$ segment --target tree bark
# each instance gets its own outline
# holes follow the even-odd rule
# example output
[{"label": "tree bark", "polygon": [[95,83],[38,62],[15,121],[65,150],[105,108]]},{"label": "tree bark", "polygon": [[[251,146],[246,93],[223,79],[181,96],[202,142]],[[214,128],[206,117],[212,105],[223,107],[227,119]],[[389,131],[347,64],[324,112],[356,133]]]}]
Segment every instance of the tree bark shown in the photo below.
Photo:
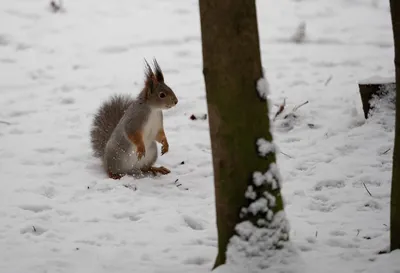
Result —
[{"label": "tree bark", "polygon": [[[256,141],[261,137],[272,142],[272,138],[269,129],[268,107],[265,99],[259,96],[256,88],[257,82],[262,76],[256,8],[255,0],[199,0],[201,25],[203,57],[203,72],[205,80],[213,161],[216,209],[218,234],[218,255],[215,262],[214,268],[225,263],[227,246],[231,237],[235,234],[235,225],[244,219],[239,218],[240,210],[250,204],[245,197],[246,188],[253,183],[253,172],[257,170],[267,171],[270,163],[275,162],[275,153],[265,157],[258,156]],[[276,194],[276,209],[283,209],[282,199],[279,190]],[[258,215],[250,221],[256,222]]]},{"label": "tree bark", "polygon": [[[391,234],[390,236],[391,250],[400,249],[400,98],[399,94],[396,94],[396,111],[395,136],[393,158],[392,186],[391,193],[391,203],[390,230]],[[399,92],[400,88],[400,0],[390,0],[390,4],[395,52],[395,61],[394,59],[396,74],[396,92]]]},{"label": "tree bark", "polygon": [[370,101],[373,97],[374,95],[378,97],[383,97],[388,93],[386,92],[391,92],[392,90],[396,90],[395,83],[386,81],[388,82],[382,83],[384,82],[363,83],[359,83],[359,91],[363,107],[364,115],[365,119],[368,119],[370,110],[374,107],[371,106]]}]

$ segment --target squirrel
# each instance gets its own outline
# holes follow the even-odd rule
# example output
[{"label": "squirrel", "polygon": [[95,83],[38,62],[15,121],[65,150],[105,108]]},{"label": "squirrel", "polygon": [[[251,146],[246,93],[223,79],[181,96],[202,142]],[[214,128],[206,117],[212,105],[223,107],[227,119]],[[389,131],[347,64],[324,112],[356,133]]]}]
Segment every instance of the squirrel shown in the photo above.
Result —
[{"label": "squirrel", "polygon": [[177,105],[178,100],[175,94],[172,90],[164,81],[163,73],[155,58],[154,61],[154,72],[145,59],[145,82],[143,88],[135,99],[129,95],[114,95],[102,104],[94,116],[90,135],[93,155],[102,159],[103,167],[110,178],[115,179],[119,179],[126,175],[134,175],[146,173],[161,174],[167,174],[171,171],[163,166],[157,167],[153,166],[158,156],[157,146],[156,141],[162,145],[161,156],[169,151],[169,146],[163,126],[163,110],[169,109]]}]

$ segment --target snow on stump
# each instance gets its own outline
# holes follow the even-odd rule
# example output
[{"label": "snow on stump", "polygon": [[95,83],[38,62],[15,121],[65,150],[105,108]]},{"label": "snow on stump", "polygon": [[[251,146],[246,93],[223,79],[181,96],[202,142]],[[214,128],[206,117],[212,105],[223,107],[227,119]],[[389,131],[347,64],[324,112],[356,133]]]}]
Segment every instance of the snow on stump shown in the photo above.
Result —
[{"label": "snow on stump", "polygon": [[375,96],[381,98],[385,96],[390,92],[396,92],[396,86],[394,77],[392,78],[374,77],[359,81],[359,90],[363,107],[364,115],[367,120],[369,112],[374,108],[371,104],[371,99]]}]

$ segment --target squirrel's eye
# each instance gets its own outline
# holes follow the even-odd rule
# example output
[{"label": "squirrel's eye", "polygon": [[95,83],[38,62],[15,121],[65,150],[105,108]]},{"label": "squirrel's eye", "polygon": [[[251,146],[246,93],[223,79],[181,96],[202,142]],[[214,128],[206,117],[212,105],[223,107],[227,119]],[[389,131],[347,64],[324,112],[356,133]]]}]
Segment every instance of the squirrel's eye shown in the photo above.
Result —
[{"label": "squirrel's eye", "polygon": [[166,94],[162,92],[159,94],[160,99],[161,98],[165,98],[166,96]]}]

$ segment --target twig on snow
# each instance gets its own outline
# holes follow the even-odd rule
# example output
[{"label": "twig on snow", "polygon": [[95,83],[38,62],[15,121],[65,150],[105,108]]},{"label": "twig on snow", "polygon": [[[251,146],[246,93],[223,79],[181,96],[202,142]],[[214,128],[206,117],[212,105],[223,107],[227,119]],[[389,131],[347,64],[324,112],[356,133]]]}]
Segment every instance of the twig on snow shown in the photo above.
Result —
[{"label": "twig on snow", "polygon": [[36,226],[32,226],[34,232],[37,232],[36,228],[34,227]]},{"label": "twig on snow", "polygon": [[[176,179],[174,183],[177,188],[179,188],[183,185],[180,183],[178,183],[179,179]],[[182,189],[187,190],[189,189],[185,187],[181,187],[183,188]]]},{"label": "twig on snow", "polygon": [[324,85],[327,86],[332,79],[332,75],[331,74],[325,82]]},{"label": "twig on snow", "polygon": [[305,101],[305,102],[293,108],[292,112],[295,112],[296,111],[301,107],[309,103],[309,101]]},{"label": "twig on snow", "polygon": [[288,157],[289,158],[293,158],[293,157],[281,151],[280,152],[280,153]]},{"label": "twig on snow", "polygon": [[364,186],[369,195],[372,197],[372,195],[370,191],[368,189],[365,183],[363,183]]},{"label": "twig on snow", "polygon": [[383,155],[384,155],[388,153],[391,149],[392,148],[390,148],[386,150],[382,153],[380,154]]},{"label": "twig on snow", "polygon": [[358,237],[359,233],[360,233],[361,229],[357,229],[357,233],[356,237]]},{"label": "twig on snow", "polygon": [[286,104],[286,99],[285,97],[283,102],[279,107],[279,108],[274,117],[273,121],[275,121],[278,116],[282,113],[285,108]]}]

